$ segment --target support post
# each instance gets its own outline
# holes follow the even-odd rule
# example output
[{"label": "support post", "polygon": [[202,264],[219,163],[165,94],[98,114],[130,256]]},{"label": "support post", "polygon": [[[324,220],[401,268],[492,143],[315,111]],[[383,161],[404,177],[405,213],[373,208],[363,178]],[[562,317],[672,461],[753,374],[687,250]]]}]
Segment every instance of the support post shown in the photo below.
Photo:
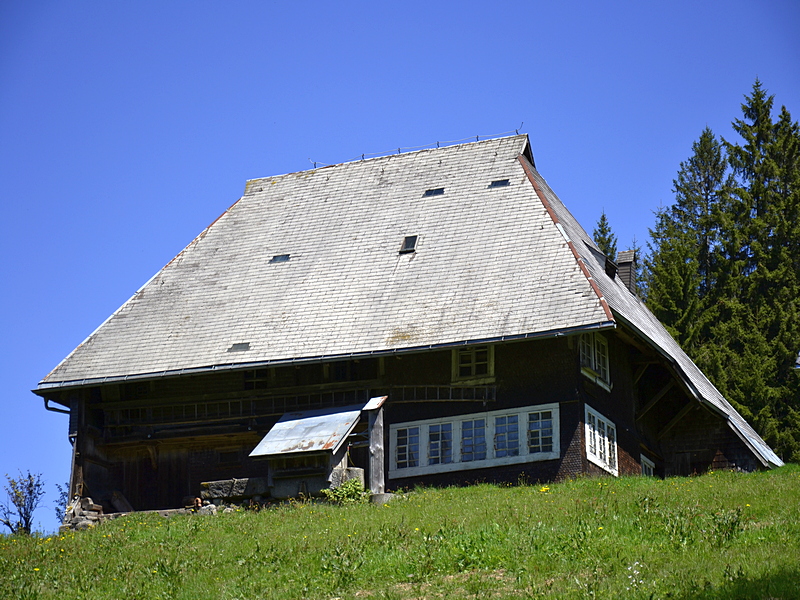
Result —
[{"label": "support post", "polygon": [[384,430],[383,407],[368,412],[369,420],[368,424],[369,430],[369,489],[372,494],[380,494],[385,492],[384,463]]}]

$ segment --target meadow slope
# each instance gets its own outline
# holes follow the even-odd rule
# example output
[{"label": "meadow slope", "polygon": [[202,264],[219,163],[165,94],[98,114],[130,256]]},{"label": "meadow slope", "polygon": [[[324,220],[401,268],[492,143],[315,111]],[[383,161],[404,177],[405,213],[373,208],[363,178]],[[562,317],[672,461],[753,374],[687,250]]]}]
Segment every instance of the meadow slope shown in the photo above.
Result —
[{"label": "meadow slope", "polygon": [[28,537],[0,536],[0,595],[16,599],[238,599],[299,598],[570,598],[781,599],[800,598],[800,465],[789,465],[775,471],[747,474],[724,472],[663,480],[642,477],[583,479],[562,483],[413,490],[387,505],[338,505],[308,502],[208,516],[178,516],[167,519],[151,514],[133,514],[83,532]]}]

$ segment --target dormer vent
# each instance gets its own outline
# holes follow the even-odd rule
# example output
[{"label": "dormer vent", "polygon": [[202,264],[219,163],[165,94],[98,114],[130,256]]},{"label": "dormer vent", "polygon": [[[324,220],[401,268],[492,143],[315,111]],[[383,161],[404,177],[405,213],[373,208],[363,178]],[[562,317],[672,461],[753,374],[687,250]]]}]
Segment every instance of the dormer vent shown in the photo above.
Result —
[{"label": "dormer vent", "polygon": [[406,236],[401,247],[399,251],[400,254],[411,253],[415,252],[416,243],[419,236],[414,235],[412,236]]},{"label": "dormer vent", "polygon": [[424,192],[423,197],[428,197],[433,196],[444,195],[444,187],[440,187],[442,188],[437,188],[429,189]]},{"label": "dormer vent", "polygon": [[609,257],[605,257],[605,271],[608,276],[613,279],[615,278],[617,274],[618,268],[617,264],[612,261]]},{"label": "dormer vent", "polygon": [[243,343],[234,343],[226,352],[241,352],[250,350],[250,342],[245,342]]},{"label": "dormer vent", "polygon": [[510,180],[508,179],[504,179],[500,180],[496,180],[491,182],[488,187],[491,188],[489,189],[494,188],[505,187],[510,185]]}]

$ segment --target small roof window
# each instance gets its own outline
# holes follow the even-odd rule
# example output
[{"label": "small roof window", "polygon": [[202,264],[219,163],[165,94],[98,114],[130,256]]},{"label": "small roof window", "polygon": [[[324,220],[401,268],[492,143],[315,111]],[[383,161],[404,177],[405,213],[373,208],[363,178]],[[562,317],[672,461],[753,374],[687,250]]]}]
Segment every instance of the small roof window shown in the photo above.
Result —
[{"label": "small roof window", "polygon": [[290,259],[290,254],[280,254],[282,255],[277,255],[273,256],[269,262],[272,263],[277,263],[288,262]]},{"label": "small roof window", "polygon": [[400,254],[410,253],[415,252],[416,243],[417,243],[418,236],[415,235],[411,236],[406,236],[401,247],[399,251]]},{"label": "small roof window", "polygon": [[243,343],[234,343],[226,352],[241,352],[250,350],[250,342],[245,342]]},{"label": "small roof window", "polygon": [[425,197],[443,195],[446,188],[442,187],[441,188],[437,188],[429,189],[424,192],[423,197]]},{"label": "small roof window", "polygon": [[510,185],[510,180],[508,179],[502,179],[500,180],[496,180],[491,182],[488,187],[491,188],[505,187]]}]

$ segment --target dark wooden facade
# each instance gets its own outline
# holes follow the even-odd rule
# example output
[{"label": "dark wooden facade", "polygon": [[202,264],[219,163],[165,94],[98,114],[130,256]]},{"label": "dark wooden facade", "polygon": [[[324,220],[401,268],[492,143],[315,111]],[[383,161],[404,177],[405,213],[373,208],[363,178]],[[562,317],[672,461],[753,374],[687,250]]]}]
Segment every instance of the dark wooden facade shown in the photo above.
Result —
[{"label": "dark wooden facade", "polygon": [[[386,490],[391,491],[418,485],[457,485],[479,482],[554,481],[583,474],[606,475],[610,473],[587,459],[585,411],[587,404],[615,426],[616,461],[619,475],[642,474],[642,456],[654,463],[656,475],[690,474],[714,467],[754,469],[759,466],[723,418],[692,399],[666,361],[622,328],[603,330],[608,346],[610,385],[602,386],[582,373],[578,334],[493,344],[492,371],[467,381],[453,376],[459,347],[337,361],[219,371],[41,392],[48,400],[71,408],[70,436],[75,441],[71,493],[91,497],[112,512],[112,493],[121,492],[136,510],[178,507],[190,496],[198,495],[201,481],[268,476],[268,461],[247,456],[284,412],[365,403],[370,397],[387,395],[384,416]],[[389,431],[402,422],[443,419],[484,412],[552,404],[558,405],[558,458],[410,476],[392,470],[395,452]],[[368,452],[363,443],[353,445],[350,462],[368,469]]]}]

